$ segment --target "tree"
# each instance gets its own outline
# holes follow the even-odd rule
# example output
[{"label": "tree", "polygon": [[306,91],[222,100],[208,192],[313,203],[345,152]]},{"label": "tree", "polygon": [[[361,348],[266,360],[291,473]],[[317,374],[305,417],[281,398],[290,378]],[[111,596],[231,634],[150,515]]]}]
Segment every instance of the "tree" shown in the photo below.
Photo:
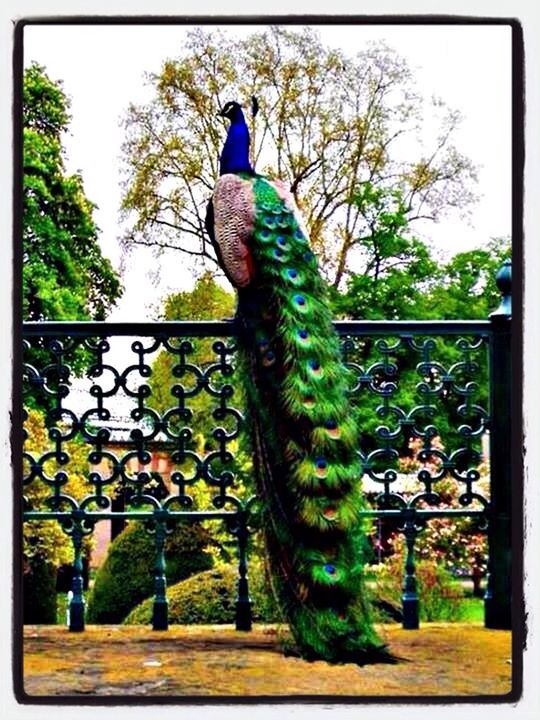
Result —
[{"label": "tree", "polygon": [[333,290],[332,297],[335,315],[357,319],[403,319],[424,317],[426,291],[438,277],[438,266],[431,256],[428,246],[412,234],[401,190],[382,186],[374,187],[372,183],[367,182],[360,185],[351,201],[362,214],[367,226],[367,233],[355,239],[356,250],[362,256],[363,273],[350,273],[344,293]]},{"label": "tree", "polygon": [[492,238],[484,248],[477,248],[455,254],[444,265],[434,259],[427,244],[414,236],[401,189],[364,182],[359,185],[351,201],[363,216],[369,232],[355,239],[355,246],[362,257],[363,273],[349,273],[345,292],[339,292],[334,287],[331,297],[335,315],[356,319],[484,319],[498,306],[500,293],[496,285],[496,273],[511,253],[509,238]]},{"label": "tree", "polygon": [[120,282],[108,259],[103,257],[98,242],[98,229],[92,217],[94,206],[85,195],[81,176],[65,174],[61,134],[67,131],[69,120],[69,101],[59,82],[52,82],[41,65],[33,64],[25,70],[23,81],[23,297],[23,317],[27,320],[69,320],[104,319],[109,309],[121,294]]},{"label": "tree", "polygon": [[509,238],[492,238],[485,248],[478,248],[456,254],[443,266],[438,274],[437,283],[433,284],[426,300],[425,318],[448,319],[452,318],[467,319],[485,319],[500,303],[500,292],[496,285],[496,275],[505,260],[511,257],[511,247]]},{"label": "tree", "polygon": [[[367,258],[365,274],[352,274],[344,294],[335,293],[332,299],[335,314],[354,319],[480,319],[484,320],[500,303],[500,294],[496,286],[495,277],[504,260],[511,254],[509,239],[494,238],[484,247],[457,254],[444,264],[436,263],[423,243],[411,236],[409,227],[399,221],[399,209],[392,212],[388,208],[381,213],[366,246]],[[448,453],[466,444],[458,429],[464,423],[477,427],[480,420],[474,409],[475,404],[487,409],[488,379],[487,355],[484,346],[470,352],[471,365],[463,362],[466,356],[456,337],[433,337],[433,346],[424,358],[422,353],[403,340],[390,352],[382,353],[378,342],[391,346],[398,338],[386,337],[379,341],[374,337],[364,337],[356,341],[354,350],[349,352],[348,359],[357,363],[369,373],[376,387],[393,387],[392,392],[386,397],[364,390],[362,396],[353,399],[353,410],[362,433],[362,448],[366,453],[382,445],[377,428],[386,425],[395,430],[396,420],[391,411],[384,411],[385,403],[409,412],[417,405],[433,405],[433,414],[415,414],[417,426],[434,425]],[[426,387],[441,388],[441,368],[445,368],[459,385],[470,387],[472,407],[466,410],[464,398],[448,389],[431,397],[423,391]],[[408,444],[412,437],[404,427],[392,442],[401,455],[408,453]],[[381,468],[391,467],[399,457],[381,456]],[[459,462],[475,464],[474,454],[463,453]],[[429,371],[423,361],[427,356],[441,366],[432,365]],[[478,451],[480,447],[478,437],[471,440],[471,448]],[[419,348],[428,338],[417,338]]]},{"label": "tree", "polygon": [[[449,111],[440,100],[435,100],[429,110],[431,117],[439,116],[439,132],[431,145],[419,141],[424,103],[415,91],[412,76],[404,60],[383,44],[372,45],[352,59],[338,51],[325,48],[314,30],[291,31],[277,26],[238,41],[227,39],[222,34],[196,30],[188,35],[183,56],[165,61],[159,74],[149,76],[157,94],[147,105],[130,107],[126,118],[124,211],[132,223],[124,243],[177,249],[210,264],[215,258],[204,233],[205,206],[217,178],[219,154],[225,133],[225,121],[216,119],[217,110],[234,97],[247,106],[251,95],[257,96],[261,108],[251,135],[258,170],[287,180],[305,216],[313,245],[321,258],[321,265],[330,282],[337,288],[347,273],[348,259],[370,230],[366,207],[350,201],[361,184],[399,188],[407,221],[428,217],[435,219],[451,208],[465,209],[473,199],[471,183],[475,178],[474,167],[452,146],[452,136],[459,123],[459,113]],[[415,155],[407,157],[402,140],[406,135],[418,137]]]},{"label": "tree", "polygon": [[[193,290],[172,294],[165,299],[162,315],[162,320],[204,320],[221,319],[232,316],[235,302],[235,296],[218,286],[210,272],[205,272],[196,282]],[[173,367],[179,360],[179,356],[163,350],[155,360],[152,366],[152,375],[149,381],[152,392],[152,398],[155,408],[162,412],[176,403],[171,393],[171,387],[178,382],[173,373]],[[194,362],[204,367],[217,359],[212,350],[213,339],[203,339],[194,343],[194,353],[190,354],[188,362]],[[200,393],[194,400],[197,407],[201,410],[201,402],[204,409],[207,414],[211,399],[206,393]]]}]

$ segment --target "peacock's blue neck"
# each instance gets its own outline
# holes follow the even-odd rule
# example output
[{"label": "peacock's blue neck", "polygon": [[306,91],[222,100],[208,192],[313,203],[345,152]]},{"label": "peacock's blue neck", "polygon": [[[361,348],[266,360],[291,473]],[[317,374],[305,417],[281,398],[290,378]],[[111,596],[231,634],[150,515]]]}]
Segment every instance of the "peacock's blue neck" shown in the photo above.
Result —
[{"label": "peacock's blue neck", "polygon": [[240,110],[237,115],[231,122],[220,158],[220,175],[231,173],[248,173],[252,174],[254,172],[249,159],[249,145],[250,141],[248,128],[243,115]]}]

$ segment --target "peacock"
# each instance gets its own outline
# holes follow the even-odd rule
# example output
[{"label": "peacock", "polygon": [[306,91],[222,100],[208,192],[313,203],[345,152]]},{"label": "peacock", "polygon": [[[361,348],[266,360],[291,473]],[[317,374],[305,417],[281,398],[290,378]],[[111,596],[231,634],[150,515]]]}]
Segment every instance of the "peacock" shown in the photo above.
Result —
[{"label": "peacock", "polygon": [[230,122],[220,158],[219,175],[210,201],[205,224],[222,269],[238,293],[237,318],[241,329],[239,341],[244,366],[257,486],[263,502],[263,528],[272,588],[289,626],[299,655],[306,659],[341,663],[394,662],[394,658],[381,642],[373,628],[363,582],[363,569],[366,558],[366,529],[358,514],[364,506],[360,485],[361,469],[358,454],[358,432],[347,397],[348,373],[341,360],[340,347],[325,298],[325,290],[300,212],[284,182],[268,179],[256,173],[250,161],[250,135],[240,103],[229,101],[219,114]]}]

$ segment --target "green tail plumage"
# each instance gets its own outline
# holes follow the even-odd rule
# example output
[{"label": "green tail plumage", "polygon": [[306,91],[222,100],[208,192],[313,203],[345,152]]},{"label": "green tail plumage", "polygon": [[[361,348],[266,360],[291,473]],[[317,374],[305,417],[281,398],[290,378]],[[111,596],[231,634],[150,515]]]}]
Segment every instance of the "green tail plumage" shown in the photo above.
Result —
[{"label": "green tail plumage", "polygon": [[252,231],[249,246],[254,269],[252,283],[239,290],[239,315],[245,330],[242,344],[251,384],[248,390],[251,409],[258,481],[264,504],[264,527],[273,588],[288,620],[301,656],[312,659],[320,658],[333,662],[365,662],[390,660],[371,625],[363,584],[365,530],[358,513],[364,507],[360,489],[361,470],[358,455],[358,435],[347,398],[348,372],[342,364],[338,340],[324,297],[325,291],[314,256],[294,215],[270,183],[259,177],[251,178],[254,208]]}]

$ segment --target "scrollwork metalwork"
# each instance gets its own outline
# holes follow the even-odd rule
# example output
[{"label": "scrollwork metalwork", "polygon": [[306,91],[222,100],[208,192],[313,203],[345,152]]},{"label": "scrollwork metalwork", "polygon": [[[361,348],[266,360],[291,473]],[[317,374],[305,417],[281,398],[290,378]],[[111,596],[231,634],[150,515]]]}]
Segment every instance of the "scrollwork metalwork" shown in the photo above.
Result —
[{"label": "scrollwork metalwork", "polygon": [[[34,327],[23,343],[29,360],[23,372],[27,407],[40,406],[45,413],[47,441],[40,448],[31,443],[24,453],[25,512],[71,515],[62,525],[74,544],[76,563],[80,563],[80,540],[103,517],[111,517],[121,497],[123,517],[132,513],[151,521],[156,543],[156,624],[166,626],[165,572],[162,543],[168,522],[206,511],[208,517],[223,518],[239,549],[238,624],[244,629],[251,625],[247,582],[247,538],[257,527],[257,507],[265,498],[255,498],[248,479],[250,474],[240,372],[236,360],[236,348],[228,333],[222,339],[199,329],[191,338],[187,322],[185,335],[167,332],[164,324],[155,323],[153,333],[132,339],[128,349],[119,354],[114,333],[97,335],[75,323],[77,333],[48,333],[46,322],[40,335]],[[487,404],[486,332],[427,336],[394,327],[393,332],[342,331],[342,353],[350,372],[350,398],[360,426],[359,451],[371,514],[399,513],[406,542],[405,589],[410,606],[416,608],[413,547],[421,525],[416,512],[477,510],[480,516],[489,509],[489,490],[482,482],[485,461],[483,443],[489,424]],[[84,353],[85,375],[69,361],[78,352]],[[451,502],[439,490],[448,479],[456,487]],[[82,609],[82,595],[78,592],[73,608],[76,626]]]}]

